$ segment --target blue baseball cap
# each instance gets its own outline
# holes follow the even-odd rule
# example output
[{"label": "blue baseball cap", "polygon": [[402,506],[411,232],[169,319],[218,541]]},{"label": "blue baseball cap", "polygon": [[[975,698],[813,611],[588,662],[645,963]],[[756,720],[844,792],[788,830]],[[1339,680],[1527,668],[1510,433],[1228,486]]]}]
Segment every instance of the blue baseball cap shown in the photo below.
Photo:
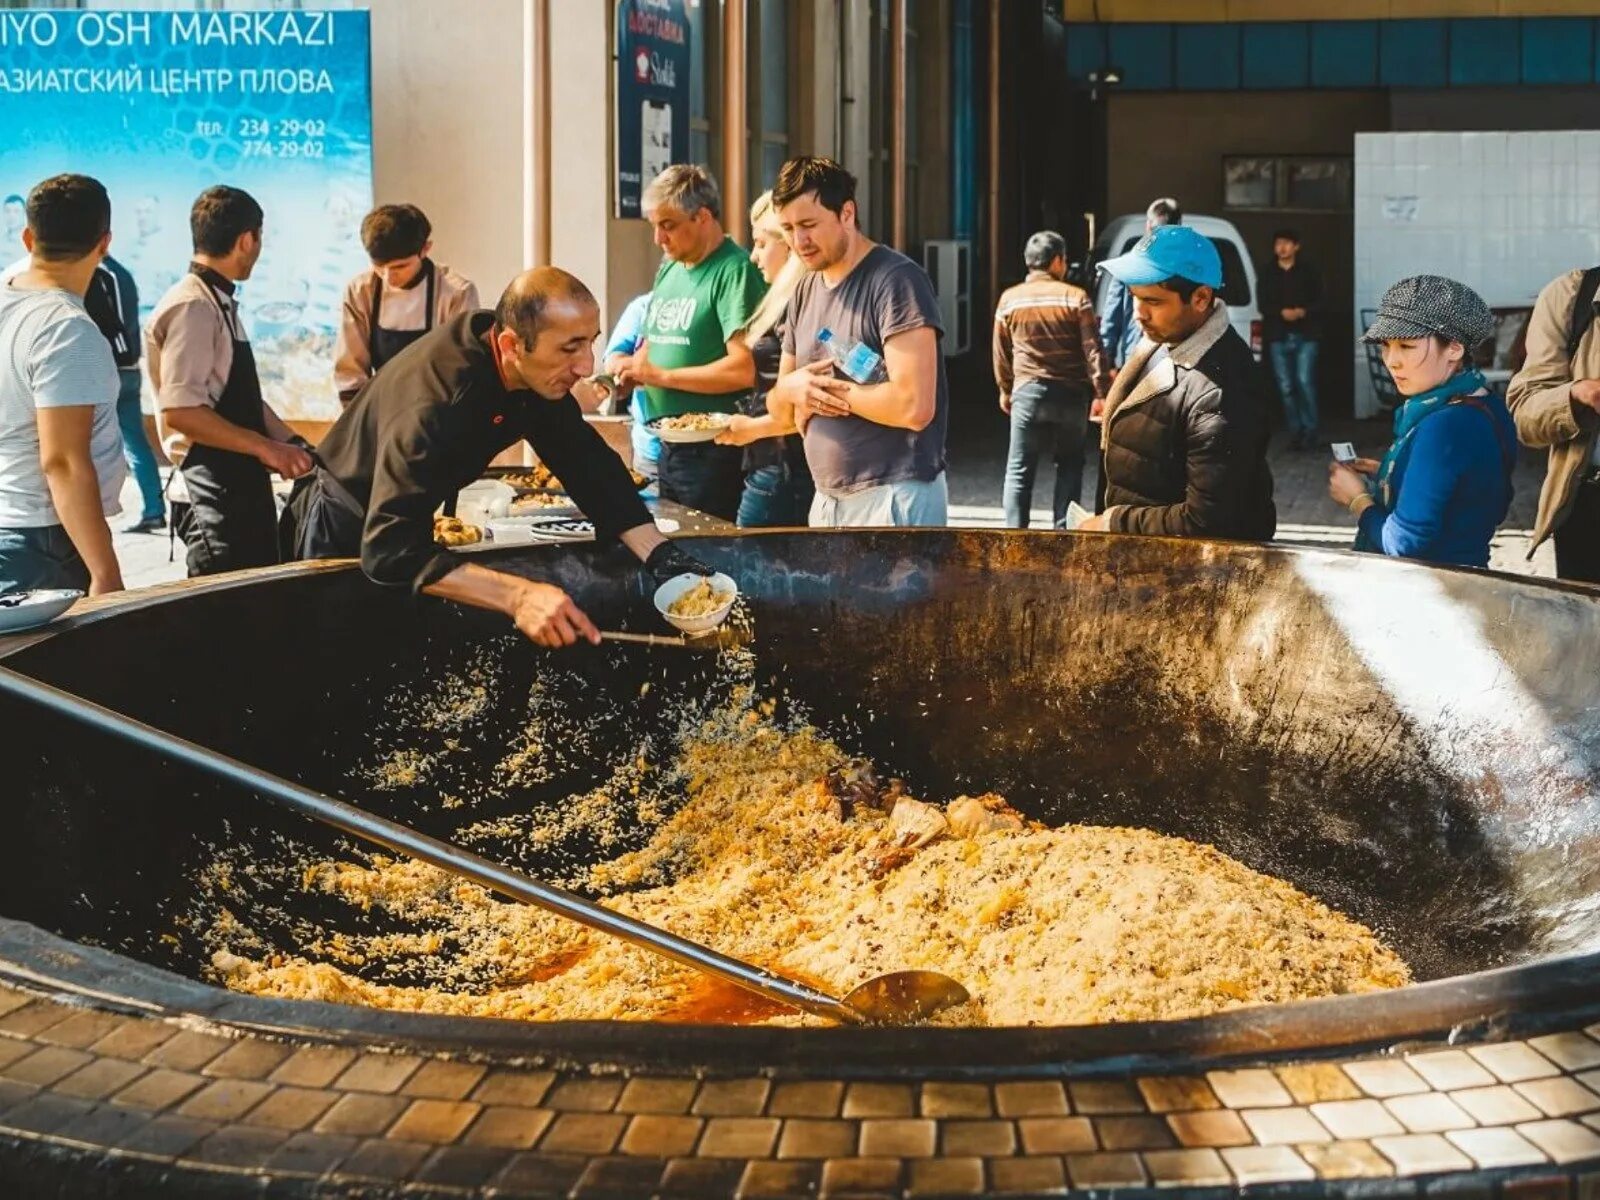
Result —
[{"label": "blue baseball cap", "polygon": [[1215,289],[1223,284],[1223,271],[1220,256],[1210,240],[1189,226],[1169,225],[1156,227],[1142,239],[1128,253],[1102,262],[1100,268],[1124,284],[1132,286],[1156,285],[1178,276]]}]

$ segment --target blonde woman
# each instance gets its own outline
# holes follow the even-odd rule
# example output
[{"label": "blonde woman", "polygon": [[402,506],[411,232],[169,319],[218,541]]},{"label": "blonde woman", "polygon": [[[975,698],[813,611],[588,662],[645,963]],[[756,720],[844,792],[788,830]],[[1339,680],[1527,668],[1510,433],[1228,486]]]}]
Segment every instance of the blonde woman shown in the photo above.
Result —
[{"label": "blonde woman", "polygon": [[726,431],[716,439],[719,443],[744,447],[745,482],[737,517],[739,527],[807,527],[815,489],[799,434],[784,431],[766,409],[766,395],[776,378],[782,351],[781,332],[789,301],[805,269],[784,240],[767,191],[752,205],[750,219],[754,245],[750,258],[770,287],[742,334],[756,364],[756,386]]}]

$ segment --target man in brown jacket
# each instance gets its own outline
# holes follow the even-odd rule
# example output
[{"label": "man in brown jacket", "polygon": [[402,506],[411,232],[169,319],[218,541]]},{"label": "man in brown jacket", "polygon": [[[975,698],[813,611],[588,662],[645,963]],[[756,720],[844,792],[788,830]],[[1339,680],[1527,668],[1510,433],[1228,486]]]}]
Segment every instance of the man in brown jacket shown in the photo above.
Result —
[{"label": "man in brown jacket", "polygon": [[1031,236],[1023,252],[1028,276],[1001,295],[996,312],[993,339],[993,363],[1001,410],[1010,416],[1010,445],[1004,488],[1004,507],[1007,528],[1028,528],[1037,462],[1047,446],[1052,447],[1056,468],[1053,508],[1054,526],[1064,529],[1069,503],[1080,501],[1091,402],[1105,397],[1109,376],[1102,351],[1092,302],[1086,291],[1065,281],[1067,244],[1058,232],[1042,231]]},{"label": "man in brown jacket", "polygon": [[[1529,558],[1540,544],[1554,532],[1557,575],[1563,579],[1600,583],[1600,438],[1600,345],[1593,292],[1580,297],[1585,272],[1577,269],[1554,280],[1539,295],[1527,329],[1525,365],[1511,381],[1507,399],[1521,442],[1531,447],[1549,447],[1547,475],[1542,488]],[[1575,312],[1581,301],[1585,311]]]}]

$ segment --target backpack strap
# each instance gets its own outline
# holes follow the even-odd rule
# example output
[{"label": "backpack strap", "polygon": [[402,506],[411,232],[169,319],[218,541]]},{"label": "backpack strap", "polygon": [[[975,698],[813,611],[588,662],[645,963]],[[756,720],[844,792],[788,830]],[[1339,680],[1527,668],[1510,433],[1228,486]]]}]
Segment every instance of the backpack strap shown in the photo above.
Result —
[{"label": "backpack strap", "polygon": [[1502,460],[1508,474],[1514,472],[1518,453],[1515,443],[1507,440],[1492,412],[1479,396],[1467,396],[1451,402],[1480,411],[1490,424],[1491,430],[1500,449]]},{"label": "backpack strap", "polygon": [[1568,333],[1566,349],[1569,362],[1574,358],[1583,337],[1595,319],[1594,301],[1600,290],[1600,266],[1587,269],[1582,277],[1569,318]]}]

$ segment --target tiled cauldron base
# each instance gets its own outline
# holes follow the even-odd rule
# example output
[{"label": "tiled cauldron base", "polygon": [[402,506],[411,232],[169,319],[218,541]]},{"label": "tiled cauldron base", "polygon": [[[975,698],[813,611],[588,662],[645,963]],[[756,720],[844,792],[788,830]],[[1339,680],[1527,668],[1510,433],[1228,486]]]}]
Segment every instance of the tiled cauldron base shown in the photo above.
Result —
[{"label": "tiled cauldron base", "polygon": [[0,985],[0,1196],[134,1195],[721,1197],[1051,1195],[1075,1191],[1269,1188],[1272,1193],[1600,1200],[1600,1025],[1514,1042],[1425,1050],[1401,1056],[1089,1081],[921,1082],[556,1072],[284,1040],[84,1007],[66,999]]}]

